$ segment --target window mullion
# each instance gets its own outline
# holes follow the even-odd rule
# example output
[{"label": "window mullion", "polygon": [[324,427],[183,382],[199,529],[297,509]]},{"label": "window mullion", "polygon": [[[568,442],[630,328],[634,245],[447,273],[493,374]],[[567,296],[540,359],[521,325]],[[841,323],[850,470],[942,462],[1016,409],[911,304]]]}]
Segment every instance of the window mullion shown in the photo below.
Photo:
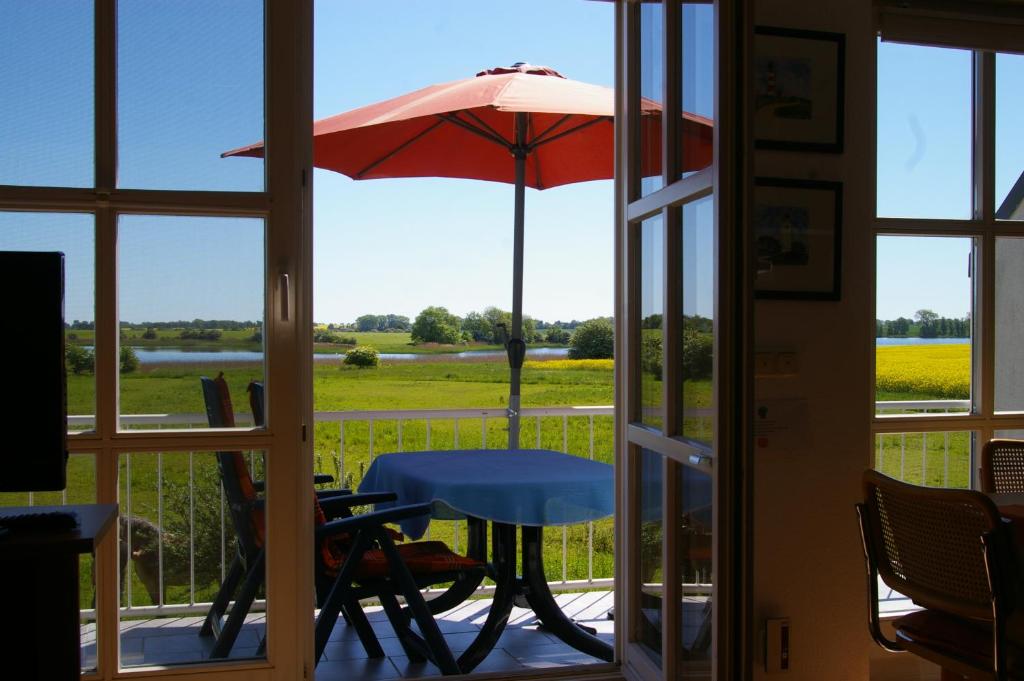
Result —
[{"label": "window mullion", "polygon": [[95,155],[95,172],[94,185],[99,194],[112,192],[116,185],[117,126],[116,119],[117,105],[116,96],[116,33],[117,29],[116,14],[116,0],[95,0],[95,6]]},{"label": "window mullion", "polygon": [[992,229],[995,205],[995,53],[976,50],[973,54],[973,93],[972,116],[974,126],[972,150],[973,167],[972,182],[973,217],[984,225],[984,234],[980,242],[980,254],[975,247],[974,262],[981,276],[975,279],[975,308],[977,312],[974,331],[976,340],[972,354],[972,363],[976,368],[973,389],[974,408],[983,416],[990,417],[994,414],[995,338],[995,278],[995,236]]},{"label": "window mullion", "polygon": [[973,171],[972,213],[975,220],[979,220],[986,224],[991,224],[994,219],[995,203],[995,77],[995,53],[986,51],[974,51],[973,56],[973,99],[972,106],[973,138],[972,149]]},{"label": "window mullion", "polygon": [[[995,255],[995,234],[988,231],[981,239],[975,240],[974,263],[978,271],[975,278],[974,305],[976,312],[972,332],[975,341],[972,345],[972,364],[976,369],[972,389],[975,412],[987,418],[991,418],[995,411],[994,397],[995,357],[995,298],[996,278]],[[980,252],[977,245],[980,240]]]}]

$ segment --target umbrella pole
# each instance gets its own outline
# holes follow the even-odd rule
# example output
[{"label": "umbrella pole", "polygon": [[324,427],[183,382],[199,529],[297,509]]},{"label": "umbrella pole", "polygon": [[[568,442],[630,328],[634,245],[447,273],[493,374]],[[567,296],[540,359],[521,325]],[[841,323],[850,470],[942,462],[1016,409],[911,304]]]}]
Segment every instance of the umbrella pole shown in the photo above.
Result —
[{"label": "umbrella pole", "polygon": [[516,143],[512,150],[515,158],[515,179],[513,277],[512,288],[513,292],[511,330],[507,347],[510,369],[510,388],[508,408],[509,424],[509,449],[519,449],[521,367],[525,353],[525,344],[522,338],[522,308],[523,286],[525,186],[528,118],[526,112],[517,112],[515,122]]}]

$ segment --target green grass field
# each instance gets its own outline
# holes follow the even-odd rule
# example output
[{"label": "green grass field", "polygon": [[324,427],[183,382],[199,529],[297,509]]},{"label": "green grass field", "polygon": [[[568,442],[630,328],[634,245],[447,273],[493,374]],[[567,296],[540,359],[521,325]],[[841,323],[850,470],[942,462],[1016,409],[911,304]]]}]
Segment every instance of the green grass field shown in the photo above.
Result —
[{"label": "green grass field", "polygon": [[[209,601],[219,584],[221,551],[230,559],[231,521],[221,520],[219,482],[212,452],[168,452],[124,455],[120,463],[119,484],[122,512],[163,524],[165,531],[165,603],[181,603],[190,600],[188,537],[195,536],[195,601]],[[413,361],[391,361],[376,369],[356,369],[331,360],[314,364],[314,407],[316,411],[494,408],[507,404],[508,370],[503,361],[449,361],[442,356]],[[357,486],[374,453],[427,448],[427,422],[420,420],[399,424],[392,420],[375,420],[371,426],[367,421],[315,423],[314,431],[314,466],[317,472],[330,474],[347,486]],[[876,462],[881,470],[909,481],[963,488],[969,481],[969,437],[968,433],[885,435],[876,440]],[[528,361],[523,371],[522,400],[525,407],[613,404],[612,362]],[[198,376],[215,375],[220,366],[176,365],[146,367],[121,377],[122,413],[204,413]],[[612,576],[614,538],[611,518],[594,524],[592,574],[588,559],[588,526],[567,527],[565,573],[568,579]],[[526,445],[544,447],[584,456],[592,455],[589,417],[523,419],[520,439]],[[494,418],[483,427],[478,419],[459,421],[443,419],[430,423],[430,449],[503,447],[507,441],[506,419]],[[927,379],[929,363],[894,352],[879,364],[880,372],[894,368],[903,376],[905,392],[879,392],[879,399],[938,399],[933,386],[906,381],[909,365]],[[74,455],[69,463],[69,503],[95,502],[95,463],[90,455]],[[223,367],[239,413],[249,411],[244,389],[250,380],[262,378],[261,364],[236,364]],[[94,377],[90,375],[69,375],[69,414],[94,414]],[[593,457],[606,463],[613,460],[613,424],[610,416],[593,418]],[[546,569],[551,580],[562,579],[562,529],[554,528],[545,535]],[[460,523],[434,521],[430,536],[465,548],[465,529]],[[684,383],[684,407],[696,408],[710,405],[710,382]],[[408,334],[372,333],[359,342],[377,342],[383,351],[408,351],[385,344],[407,342]],[[687,418],[687,433],[699,439],[711,439],[710,419]],[[643,381],[644,403],[652,407],[660,404],[661,382],[651,379]],[[152,601],[134,571],[131,582],[131,604],[144,606]],[[91,560],[84,557],[81,588],[83,608],[91,602]],[[25,504],[27,495],[2,494],[0,505]],[[34,494],[36,504],[60,503],[62,494]],[[946,368],[961,360],[945,351]],[[262,455],[256,453],[254,469],[260,475]]]},{"label": "green grass field", "polygon": [[[122,332],[122,344],[142,348],[171,347],[186,347],[196,349],[234,349],[257,350],[262,348],[261,340],[253,340],[254,329],[222,330],[219,340],[181,339],[181,329],[156,329],[156,338],[148,339],[142,337],[144,331],[139,329],[127,329]],[[468,350],[486,350],[499,351],[503,349],[502,345],[478,343],[447,345],[432,343],[413,343],[410,332],[359,332],[339,331],[338,335],[347,338],[355,338],[358,345],[368,345],[383,353],[397,353],[439,355],[462,352]],[[66,333],[68,343],[80,345],[95,345],[95,334],[93,330],[69,329]],[[354,346],[347,344],[316,343],[313,350],[317,353],[340,354]],[[531,343],[531,347],[559,347],[557,344]]]}]

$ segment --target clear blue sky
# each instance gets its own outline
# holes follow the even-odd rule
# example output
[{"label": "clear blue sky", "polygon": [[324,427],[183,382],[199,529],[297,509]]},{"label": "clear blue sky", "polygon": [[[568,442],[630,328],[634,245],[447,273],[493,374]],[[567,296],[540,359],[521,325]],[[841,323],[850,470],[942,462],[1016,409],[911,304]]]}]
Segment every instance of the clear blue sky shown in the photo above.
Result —
[{"label": "clear blue sky", "polygon": [[[347,322],[364,313],[414,314],[436,303],[461,314],[491,305],[510,308],[512,186],[441,178],[355,182],[336,173],[315,171],[315,319]],[[262,138],[262,20],[259,1],[152,0],[120,8],[120,185],[128,187],[257,190],[262,186],[262,160],[219,158],[220,152]],[[552,66],[571,78],[611,86],[613,79],[613,20],[611,3],[532,0],[514,3],[376,1],[371,3],[317,1],[315,116],[326,116],[439,82],[470,76],[478,70],[522,60]],[[26,3],[3,0],[0,28],[0,92],[8,93],[0,110],[0,183],[81,186],[92,185],[92,14],[86,4],[54,0]],[[897,216],[966,217],[969,211],[970,59],[966,52],[885,44],[879,53],[879,214]],[[253,319],[262,316],[259,224],[250,221],[179,218],[168,221],[127,217],[122,245],[121,315],[131,321],[203,318]],[[525,313],[548,321],[606,315],[612,312],[612,197],[610,180],[527,192]],[[947,316],[963,316],[969,308],[965,240],[887,240],[880,243],[878,317],[893,318],[927,307]],[[92,319],[92,241],[86,216],[0,214],[0,248],[58,248],[69,252],[68,319]],[[997,192],[1000,201],[1021,172],[1024,142],[1015,122],[1024,105],[1024,57],[999,57]],[[687,294],[687,312],[710,313],[710,288]],[[711,253],[706,227],[697,229],[696,252]],[[203,7],[203,25],[181,21],[193,8]],[[706,109],[712,99],[697,92],[687,99]],[[712,212],[702,209],[696,219],[701,225]]]},{"label": "clear blue sky", "polygon": [[[971,55],[968,51],[880,43],[878,58],[878,209],[879,216],[966,219],[971,214]],[[918,309],[930,309],[946,317],[964,317],[969,313],[971,289],[967,266],[971,245],[968,238],[929,238],[885,237],[878,241],[877,318],[912,317]],[[1024,169],[1024,134],[1020,132],[1019,116],[1024,107],[1024,57],[1000,55],[997,64],[997,124],[996,197],[998,206]]]}]

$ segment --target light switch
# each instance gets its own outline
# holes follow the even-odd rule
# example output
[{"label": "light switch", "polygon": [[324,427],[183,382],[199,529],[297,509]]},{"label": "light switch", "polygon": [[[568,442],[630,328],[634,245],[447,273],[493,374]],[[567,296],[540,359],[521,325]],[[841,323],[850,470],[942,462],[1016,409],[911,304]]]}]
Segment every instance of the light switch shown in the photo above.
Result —
[{"label": "light switch", "polygon": [[793,352],[780,352],[777,356],[777,360],[776,365],[778,374],[783,375],[797,375],[799,371],[797,353]]},{"label": "light switch", "polygon": [[767,352],[757,352],[755,355],[755,376],[766,376],[775,374],[777,365],[775,353]]}]

